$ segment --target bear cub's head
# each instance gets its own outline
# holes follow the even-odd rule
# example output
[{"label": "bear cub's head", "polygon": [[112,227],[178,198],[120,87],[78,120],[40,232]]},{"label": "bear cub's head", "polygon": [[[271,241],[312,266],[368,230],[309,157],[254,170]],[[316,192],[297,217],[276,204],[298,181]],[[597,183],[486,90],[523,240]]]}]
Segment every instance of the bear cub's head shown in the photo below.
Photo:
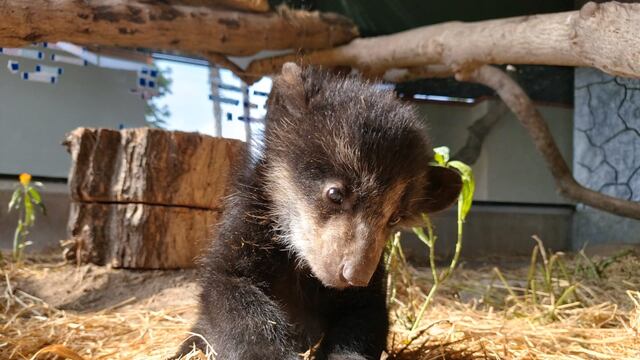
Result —
[{"label": "bear cub's head", "polygon": [[392,231],[419,224],[422,213],[432,213],[446,208],[457,200],[462,185],[460,176],[452,170],[429,165],[433,156],[424,125],[411,105],[397,99],[392,92],[355,77],[332,75],[314,68],[303,69],[292,63],[287,63],[275,80],[268,106],[267,124],[264,138],[265,186],[279,239],[289,247],[303,266],[308,266],[314,276],[327,286],[337,288],[367,285],[377,268],[386,243]]}]

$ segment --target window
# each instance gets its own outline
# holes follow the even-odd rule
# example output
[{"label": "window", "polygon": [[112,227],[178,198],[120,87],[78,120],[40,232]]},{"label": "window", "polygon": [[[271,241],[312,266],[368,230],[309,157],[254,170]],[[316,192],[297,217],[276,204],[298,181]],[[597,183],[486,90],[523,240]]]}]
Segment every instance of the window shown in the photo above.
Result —
[{"label": "window", "polygon": [[246,140],[247,136],[257,136],[263,130],[267,97],[271,89],[272,82],[270,78],[265,77],[250,86],[245,84],[229,70],[218,68],[210,68],[203,64],[171,60],[156,60],[156,66],[171,79],[170,93],[165,96],[151,100],[160,108],[166,106],[169,112],[166,122],[166,128],[170,130],[195,131],[210,135],[218,135],[217,124],[219,124],[222,137]]}]

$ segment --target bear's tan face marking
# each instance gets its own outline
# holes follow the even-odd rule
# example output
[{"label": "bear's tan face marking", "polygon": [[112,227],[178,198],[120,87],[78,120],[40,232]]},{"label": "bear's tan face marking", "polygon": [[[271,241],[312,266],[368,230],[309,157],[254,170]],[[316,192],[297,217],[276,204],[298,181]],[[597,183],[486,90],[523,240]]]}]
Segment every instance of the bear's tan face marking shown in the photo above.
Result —
[{"label": "bear's tan face marking", "polygon": [[[268,186],[274,205],[274,214],[278,219],[279,229],[284,241],[299,258],[300,263],[309,266],[312,272],[324,285],[337,288],[344,288],[350,286],[366,286],[375,272],[391,230],[390,222],[397,211],[407,183],[399,180],[382,192],[351,194],[342,180],[330,179],[317,188],[317,194],[305,194],[295,181],[293,172],[286,164],[274,164],[268,174]],[[343,201],[334,201],[337,197],[326,195],[331,188],[345,191]]]}]

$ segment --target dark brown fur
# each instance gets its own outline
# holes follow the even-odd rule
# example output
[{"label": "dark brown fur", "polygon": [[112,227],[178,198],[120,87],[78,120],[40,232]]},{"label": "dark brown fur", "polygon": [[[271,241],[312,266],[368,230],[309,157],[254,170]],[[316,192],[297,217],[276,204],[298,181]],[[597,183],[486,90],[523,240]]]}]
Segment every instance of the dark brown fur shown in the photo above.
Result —
[{"label": "dark brown fur", "polygon": [[[383,269],[380,263],[385,242],[397,228],[414,224],[421,213],[441,210],[455,201],[461,185],[459,176],[448,169],[430,167],[431,153],[425,130],[412,107],[397,100],[393,94],[354,77],[341,78],[313,69],[302,69],[288,63],[275,81],[269,105],[263,152],[248,162],[234,185],[235,192],[228,200],[225,213],[210,249],[203,259],[199,319],[193,330],[210,343],[220,359],[298,359],[298,354],[320,341],[316,359],[378,359],[386,344],[388,326]],[[207,347],[202,339],[192,338],[184,344],[179,354],[187,353],[194,342],[201,350]],[[329,201],[327,193],[330,188],[339,188],[345,201]]]}]

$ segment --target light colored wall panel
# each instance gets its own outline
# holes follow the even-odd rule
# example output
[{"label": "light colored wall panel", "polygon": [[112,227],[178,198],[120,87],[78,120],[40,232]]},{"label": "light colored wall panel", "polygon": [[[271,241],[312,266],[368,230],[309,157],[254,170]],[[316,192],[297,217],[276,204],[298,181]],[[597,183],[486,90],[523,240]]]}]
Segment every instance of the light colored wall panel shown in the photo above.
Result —
[{"label": "light colored wall panel", "polygon": [[[80,126],[116,128],[121,124],[127,127],[136,127],[145,126],[144,113],[144,102],[137,96],[129,93],[129,89],[135,88],[137,75],[133,72],[118,71],[89,66],[85,67],[53,63],[49,61],[35,61],[0,55],[0,174],[16,174],[25,171],[39,176],[60,177],[67,177],[69,168],[69,157],[61,143],[68,131]],[[32,72],[35,66],[40,63],[64,67],[64,72],[55,85],[24,81],[18,75],[10,73],[6,68],[7,60],[15,60],[20,62],[22,68]],[[47,58],[51,51],[46,51]]]}]

